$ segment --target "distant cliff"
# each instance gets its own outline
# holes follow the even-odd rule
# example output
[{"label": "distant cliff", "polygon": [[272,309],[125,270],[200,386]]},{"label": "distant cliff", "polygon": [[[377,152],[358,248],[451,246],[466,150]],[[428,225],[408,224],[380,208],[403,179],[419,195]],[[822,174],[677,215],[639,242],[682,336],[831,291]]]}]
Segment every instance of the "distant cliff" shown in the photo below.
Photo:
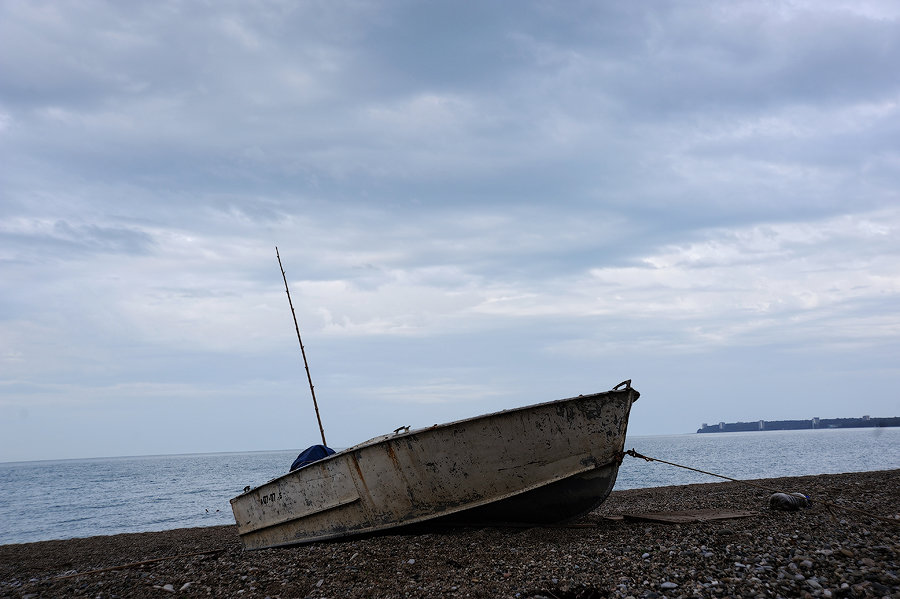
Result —
[{"label": "distant cliff", "polygon": [[735,432],[769,430],[791,430],[841,428],[859,428],[896,427],[900,426],[900,417],[879,418],[864,416],[860,418],[842,418],[830,419],[814,418],[806,420],[761,421],[728,423],[722,422],[713,425],[703,424],[697,433]]}]

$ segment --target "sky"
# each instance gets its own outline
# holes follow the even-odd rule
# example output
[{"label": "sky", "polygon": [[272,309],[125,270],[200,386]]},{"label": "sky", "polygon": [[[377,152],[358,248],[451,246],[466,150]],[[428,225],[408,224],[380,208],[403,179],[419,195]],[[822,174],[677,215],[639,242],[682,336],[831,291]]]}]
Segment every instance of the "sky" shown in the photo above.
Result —
[{"label": "sky", "polygon": [[630,435],[691,434],[704,422],[900,415],[900,7],[894,1],[574,2],[328,1],[57,2],[0,0],[0,461],[302,448],[320,441],[306,376],[275,250],[282,256],[329,445],[344,448],[402,426],[426,426],[508,408],[606,390],[629,378],[641,393],[628,425]]}]

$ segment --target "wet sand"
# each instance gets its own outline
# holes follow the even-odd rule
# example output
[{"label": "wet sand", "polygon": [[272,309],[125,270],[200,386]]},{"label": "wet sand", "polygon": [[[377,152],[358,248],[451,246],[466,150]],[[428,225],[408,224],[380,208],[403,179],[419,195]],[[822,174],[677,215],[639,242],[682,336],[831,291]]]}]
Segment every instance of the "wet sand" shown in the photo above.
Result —
[{"label": "wet sand", "polygon": [[[887,471],[772,479],[754,482],[779,490],[804,492],[813,498],[813,508],[797,512],[770,511],[767,507],[769,492],[732,482],[616,491],[599,509],[569,526],[530,528],[447,528],[249,552],[243,551],[233,525],[0,546],[0,597],[399,597],[540,597],[564,599],[607,597],[900,597],[900,525],[825,506],[823,500],[885,517],[900,519],[900,470]],[[696,510],[753,511],[752,517],[671,524],[614,518],[625,513]],[[122,569],[64,578],[60,577],[119,565],[211,550],[217,553],[179,557]]]}]

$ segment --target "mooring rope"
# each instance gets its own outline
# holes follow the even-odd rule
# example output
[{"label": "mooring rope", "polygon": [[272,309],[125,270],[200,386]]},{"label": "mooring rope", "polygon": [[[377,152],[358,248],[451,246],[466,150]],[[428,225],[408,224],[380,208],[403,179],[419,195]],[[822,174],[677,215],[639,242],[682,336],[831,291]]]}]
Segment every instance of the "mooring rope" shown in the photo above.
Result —
[{"label": "mooring rope", "polygon": [[[658,462],[696,472],[754,487],[773,493],[777,493],[784,492],[779,490],[770,488],[756,483],[706,471],[680,464],[644,455],[633,449],[622,452],[622,458],[626,455],[636,458],[642,459],[648,462]],[[900,525],[900,520],[894,518],[884,517],[859,509],[837,504],[824,500],[816,499],[817,502],[829,508],[834,508],[856,513],[868,517],[895,525]]]},{"label": "mooring rope", "polygon": [[710,472],[660,459],[650,457],[639,453],[634,449],[625,451],[623,455],[629,455],[629,456],[642,459],[648,462],[658,462],[685,469],[700,473],[759,488],[774,493],[782,491],[774,489],[748,481],[738,479]]}]

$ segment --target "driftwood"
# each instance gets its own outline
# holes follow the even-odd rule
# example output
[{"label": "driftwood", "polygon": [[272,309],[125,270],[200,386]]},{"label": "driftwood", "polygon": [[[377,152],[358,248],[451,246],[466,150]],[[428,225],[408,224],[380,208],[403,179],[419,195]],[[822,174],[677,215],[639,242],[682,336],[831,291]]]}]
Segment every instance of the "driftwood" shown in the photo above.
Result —
[{"label": "driftwood", "polygon": [[85,575],[93,574],[124,569],[141,566],[162,561],[185,557],[214,554],[222,552],[226,550],[224,547],[211,550],[175,555],[126,564],[88,571],[62,576],[56,578],[56,580],[68,579]]}]

